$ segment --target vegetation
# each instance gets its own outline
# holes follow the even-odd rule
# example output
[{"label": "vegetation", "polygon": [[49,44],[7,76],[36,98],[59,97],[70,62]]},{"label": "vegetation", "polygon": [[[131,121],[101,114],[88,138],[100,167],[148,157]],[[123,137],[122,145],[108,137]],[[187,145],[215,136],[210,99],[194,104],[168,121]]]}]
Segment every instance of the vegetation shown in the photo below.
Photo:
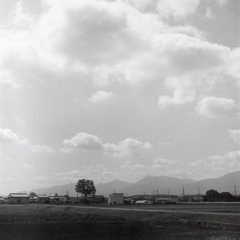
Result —
[{"label": "vegetation", "polygon": [[[197,216],[193,213],[192,215],[186,215],[182,213],[159,213],[138,211],[131,211],[131,207],[128,211],[111,210],[107,211],[100,208],[84,207],[85,208],[73,207],[61,207],[54,205],[7,205],[0,207],[0,239],[32,239],[38,240],[42,239],[46,240],[51,239],[83,239],[98,240],[102,239],[107,240],[114,239],[129,240],[134,239],[143,240],[147,239],[156,240],[164,240],[175,239],[182,240],[186,239],[199,240],[207,240],[223,239],[225,240],[240,239],[239,233],[240,225],[234,224],[239,222],[239,216],[227,219],[226,216],[216,219],[215,215],[211,218],[205,215]],[[224,225],[224,220],[232,221],[233,225],[227,224]],[[209,222],[216,222],[223,221],[223,225]],[[233,208],[228,205],[229,209]]]},{"label": "vegetation", "polygon": [[217,191],[213,189],[206,191],[205,199],[203,200],[212,202],[219,201],[229,202],[233,201],[233,196],[228,192],[224,192],[220,193]]},{"label": "vegetation", "polygon": [[76,192],[80,193],[84,195],[85,203],[87,203],[87,197],[89,196],[91,197],[95,195],[96,191],[95,184],[94,186],[94,181],[85,179],[80,179],[82,180],[78,180],[77,185],[75,187]]},{"label": "vegetation", "polygon": [[[183,213],[165,213],[143,212],[131,211],[130,207],[128,211],[110,210],[106,211],[99,208],[86,207],[82,208],[76,207],[61,207],[54,205],[7,205],[0,207],[0,239],[32,239],[38,240],[42,239],[46,240],[51,239],[84,239],[97,240],[102,239],[106,240],[115,239],[127,240],[134,239],[143,240],[148,239],[155,240],[159,239],[163,240],[176,239],[180,240],[189,239],[206,239],[210,240],[221,239],[229,240],[236,239],[240,239],[239,236],[240,225],[234,224],[239,222],[239,217],[231,219],[227,219],[227,222],[233,221],[233,225],[225,224],[209,224],[217,217],[209,218],[205,215],[201,216],[205,218],[198,217],[194,214],[190,215],[186,215]],[[224,221],[225,217],[218,218],[217,221]]]},{"label": "vegetation", "polygon": [[29,194],[30,198],[37,197],[37,194],[34,192],[32,192]]}]

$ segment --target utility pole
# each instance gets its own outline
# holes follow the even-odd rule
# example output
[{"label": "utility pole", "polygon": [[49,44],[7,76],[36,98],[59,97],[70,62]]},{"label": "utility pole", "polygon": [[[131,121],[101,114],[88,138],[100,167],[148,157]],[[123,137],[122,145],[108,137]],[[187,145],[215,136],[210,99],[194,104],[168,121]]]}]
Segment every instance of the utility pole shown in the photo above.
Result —
[{"label": "utility pole", "polygon": [[236,186],[234,186],[235,194],[235,202],[236,200]]},{"label": "utility pole", "polygon": [[168,189],[168,196],[169,194],[169,187]]},{"label": "utility pole", "polygon": [[183,188],[183,194],[182,194],[184,198],[185,193],[184,187],[184,185]]}]

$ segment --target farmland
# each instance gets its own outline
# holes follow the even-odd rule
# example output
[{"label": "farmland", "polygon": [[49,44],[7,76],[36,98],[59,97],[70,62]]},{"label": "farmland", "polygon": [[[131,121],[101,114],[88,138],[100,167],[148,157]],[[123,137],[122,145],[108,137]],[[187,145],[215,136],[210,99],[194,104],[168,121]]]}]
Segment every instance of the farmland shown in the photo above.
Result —
[{"label": "farmland", "polygon": [[240,239],[240,204],[221,204],[215,203],[213,204],[188,204],[135,206],[137,205],[108,206],[110,205],[86,206],[62,205],[42,205],[38,204],[26,205],[0,205],[0,239],[94,239],[154,239],[206,239],[210,240],[225,239],[229,240],[236,239]]}]

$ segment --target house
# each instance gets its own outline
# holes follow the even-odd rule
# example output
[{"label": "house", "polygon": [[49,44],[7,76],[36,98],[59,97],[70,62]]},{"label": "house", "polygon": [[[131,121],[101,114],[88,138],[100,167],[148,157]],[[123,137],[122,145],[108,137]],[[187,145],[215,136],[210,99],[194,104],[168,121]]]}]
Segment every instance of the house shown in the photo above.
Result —
[{"label": "house", "polygon": [[176,195],[166,195],[168,196],[163,196],[156,198],[155,199],[155,203],[177,203],[178,201],[178,196]]},{"label": "house", "polygon": [[52,193],[54,194],[50,194],[49,197],[50,202],[55,203],[69,203],[70,201],[70,197],[67,195],[61,196],[56,193]]},{"label": "house", "polygon": [[1,196],[0,199],[0,204],[6,204],[7,200]]},{"label": "house", "polygon": [[32,197],[30,197],[29,203],[37,203],[38,201],[38,197],[36,196]]},{"label": "house", "polygon": [[108,204],[123,204],[123,193],[113,193],[109,195]]},{"label": "house", "polygon": [[91,203],[97,204],[106,202],[105,201],[105,199],[103,195],[95,195],[89,199]]},{"label": "house", "polygon": [[38,203],[49,203],[50,201],[49,197],[45,194],[41,195],[43,194],[39,194],[38,197]]},{"label": "house", "polygon": [[13,204],[28,204],[30,199],[30,196],[26,193],[10,193],[8,196],[8,203]]}]

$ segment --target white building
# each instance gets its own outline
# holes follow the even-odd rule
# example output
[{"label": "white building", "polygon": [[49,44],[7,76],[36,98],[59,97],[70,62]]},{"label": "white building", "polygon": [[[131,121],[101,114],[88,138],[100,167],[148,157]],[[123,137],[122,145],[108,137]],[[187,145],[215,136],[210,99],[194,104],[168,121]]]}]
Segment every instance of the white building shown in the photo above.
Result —
[{"label": "white building", "polygon": [[108,204],[123,204],[123,193],[113,193],[109,195]]}]

